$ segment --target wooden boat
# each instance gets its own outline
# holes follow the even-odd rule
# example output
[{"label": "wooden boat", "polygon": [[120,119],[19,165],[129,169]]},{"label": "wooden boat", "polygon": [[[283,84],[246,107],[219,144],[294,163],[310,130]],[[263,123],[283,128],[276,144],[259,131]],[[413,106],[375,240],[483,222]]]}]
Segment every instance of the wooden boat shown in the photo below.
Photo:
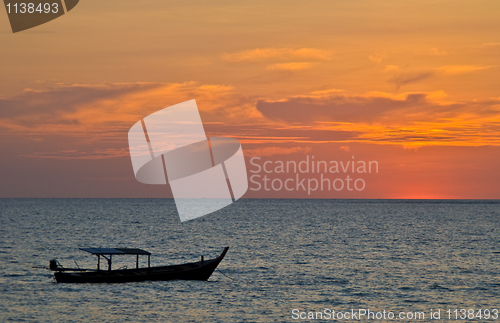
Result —
[{"label": "wooden boat", "polygon": [[[49,262],[49,268],[55,272],[54,276],[57,283],[117,283],[147,281],[188,280],[207,280],[215,270],[224,257],[230,247],[225,247],[221,254],[214,259],[204,260],[202,255],[200,261],[176,265],[151,267],[150,264],[150,257],[151,253],[140,249],[122,248],[80,248],[81,250],[89,252],[98,257],[97,269],[64,268],[54,259]],[[116,255],[136,255],[136,268],[128,269],[112,269],[112,257]],[[147,255],[148,259],[148,267],[139,268],[139,255]],[[104,270],[100,268],[101,257],[107,260],[108,268]]]}]

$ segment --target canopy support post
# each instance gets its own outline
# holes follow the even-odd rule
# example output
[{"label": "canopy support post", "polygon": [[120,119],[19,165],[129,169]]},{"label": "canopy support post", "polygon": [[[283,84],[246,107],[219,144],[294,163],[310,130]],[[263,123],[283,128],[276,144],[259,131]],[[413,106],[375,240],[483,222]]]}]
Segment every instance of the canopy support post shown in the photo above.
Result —
[{"label": "canopy support post", "polygon": [[97,271],[101,270],[100,269],[100,256],[98,253],[97,257],[98,257],[97,267]]},{"label": "canopy support post", "polygon": [[137,253],[136,258],[136,269],[140,268],[139,267],[139,256]]}]

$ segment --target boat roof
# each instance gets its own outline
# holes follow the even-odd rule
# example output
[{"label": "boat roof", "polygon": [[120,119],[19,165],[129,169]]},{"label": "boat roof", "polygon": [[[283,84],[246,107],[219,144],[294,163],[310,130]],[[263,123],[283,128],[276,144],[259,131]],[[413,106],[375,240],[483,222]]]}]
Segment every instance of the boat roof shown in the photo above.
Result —
[{"label": "boat roof", "polygon": [[105,254],[109,255],[122,254],[143,255],[151,255],[151,253],[140,249],[132,248],[78,248],[81,250],[91,253],[95,255],[101,255]]}]

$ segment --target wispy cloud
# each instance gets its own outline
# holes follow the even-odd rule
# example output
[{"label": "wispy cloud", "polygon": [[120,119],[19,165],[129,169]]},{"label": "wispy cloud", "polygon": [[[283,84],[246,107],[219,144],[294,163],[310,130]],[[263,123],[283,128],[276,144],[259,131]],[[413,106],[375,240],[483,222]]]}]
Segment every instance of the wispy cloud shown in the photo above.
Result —
[{"label": "wispy cloud", "polygon": [[495,47],[500,46],[500,42],[490,42],[488,43],[484,43],[480,46],[485,47]]},{"label": "wispy cloud", "polygon": [[[478,65],[447,65],[420,71],[406,72],[402,72],[392,77],[388,82],[395,84],[398,89],[403,86],[410,84],[418,83],[428,79],[436,76],[453,75],[459,75],[471,73],[486,70],[497,67],[493,65],[484,66]],[[402,70],[398,67],[400,66],[391,65],[387,65],[383,72],[390,72]]]},{"label": "wispy cloud", "polygon": [[464,74],[473,72],[480,71],[496,67],[491,65],[489,66],[467,65],[448,65],[437,68],[436,71],[446,74],[455,75],[457,75]]},{"label": "wispy cloud", "polygon": [[386,65],[386,68],[385,66],[384,72],[389,72],[394,71],[400,69],[400,66],[394,65]]},{"label": "wispy cloud", "polygon": [[392,83],[396,84],[398,88],[404,85],[413,84],[413,83],[417,83],[430,78],[436,74],[432,71],[425,71],[427,72],[407,73],[403,73],[396,76],[390,79],[389,82]]},{"label": "wispy cloud", "polygon": [[325,50],[310,48],[302,48],[298,49],[288,48],[258,48],[256,49],[246,50],[233,53],[224,53],[222,56],[225,60],[234,62],[249,61],[260,61],[273,59],[286,60],[294,60],[298,59],[313,60],[327,60],[331,58],[333,54],[333,52]]},{"label": "wispy cloud", "polygon": [[302,154],[306,154],[312,151],[312,147],[307,146],[305,147],[284,147],[273,146],[269,147],[260,148],[252,149],[245,149],[245,156],[265,156],[284,155],[288,155],[298,153]]},{"label": "wispy cloud", "polygon": [[47,159],[70,160],[94,160],[105,159],[129,156],[129,150],[124,148],[121,149],[109,148],[107,149],[96,149],[91,151],[73,150],[64,150],[48,152],[36,152],[22,156],[30,158]]},{"label": "wispy cloud", "polygon": [[350,147],[348,146],[341,146],[340,149],[345,151],[348,152],[350,151]]},{"label": "wispy cloud", "polygon": [[284,63],[272,64],[267,66],[267,69],[272,70],[293,71],[308,69],[312,67],[314,63],[308,62],[292,62],[290,63]]},{"label": "wispy cloud", "polygon": [[383,59],[387,57],[387,54],[385,53],[374,53],[370,55],[369,54],[368,59],[374,62],[378,64],[381,63]]},{"label": "wispy cloud", "polygon": [[434,56],[444,56],[448,55],[448,52],[444,50],[443,50],[433,47],[434,48],[430,48],[427,53]]}]

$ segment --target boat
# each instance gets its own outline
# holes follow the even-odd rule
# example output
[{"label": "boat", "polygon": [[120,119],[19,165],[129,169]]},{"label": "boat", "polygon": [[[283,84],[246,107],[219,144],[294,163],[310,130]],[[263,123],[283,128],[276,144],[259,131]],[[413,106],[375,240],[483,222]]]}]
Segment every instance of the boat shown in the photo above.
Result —
[{"label": "boat", "polygon": [[[140,249],[130,248],[79,248],[82,250],[97,256],[97,269],[64,268],[55,258],[49,261],[49,269],[54,271],[54,277],[57,283],[119,283],[149,281],[188,280],[197,280],[206,281],[213,273],[228,251],[229,247],[225,247],[221,254],[217,257],[206,261],[202,255],[200,261],[175,265],[150,267],[150,260],[151,253]],[[135,268],[128,268],[112,269],[112,261],[113,257],[119,255],[136,255]],[[139,256],[147,256],[148,260],[148,266],[139,268]],[[101,257],[107,261],[107,268],[101,269]]]}]

